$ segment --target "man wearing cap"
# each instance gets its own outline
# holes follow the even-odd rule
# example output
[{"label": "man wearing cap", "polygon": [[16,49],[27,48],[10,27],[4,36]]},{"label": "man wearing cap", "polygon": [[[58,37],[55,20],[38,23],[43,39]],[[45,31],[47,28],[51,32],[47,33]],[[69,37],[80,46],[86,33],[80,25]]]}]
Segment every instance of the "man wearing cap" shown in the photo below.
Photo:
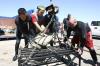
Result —
[{"label": "man wearing cap", "polygon": [[[57,28],[59,26],[57,25],[58,24],[58,17],[56,15],[58,13],[58,11],[57,12],[55,12],[56,6],[53,5],[53,4],[52,4],[46,7],[47,14],[45,15],[43,20],[44,20],[44,26],[47,26],[51,20],[51,24],[49,25],[49,27],[48,27],[50,33],[53,33],[58,30],[56,30]],[[53,16],[54,16],[54,17]],[[53,18],[52,18],[53,17]]]},{"label": "man wearing cap", "polygon": [[41,28],[41,25],[43,25],[42,21],[44,12],[45,12],[45,7],[41,5],[40,5],[38,6],[37,7],[37,12],[32,14],[32,22],[36,29],[35,32],[36,34],[43,31],[45,29]]},{"label": "man wearing cap", "polygon": [[[58,31],[58,24],[57,26],[58,22],[58,16],[57,18],[56,13],[58,13],[58,9],[57,11],[55,11],[56,7],[56,6],[55,6],[52,4],[46,7],[47,14],[44,16],[43,20],[45,28],[47,26],[49,27],[47,28],[48,32],[47,33],[51,34]],[[50,42],[51,47],[52,45],[53,47],[53,43],[54,43],[52,39]],[[58,8],[59,7],[57,7],[57,8]],[[48,26],[48,25],[49,25],[50,26]]]},{"label": "man wearing cap", "polygon": [[94,48],[93,41],[91,33],[91,30],[87,23],[81,22],[82,21],[77,21],[74,17],[70,16],[69,18],[69,15],[67,19],[68,23],[67,36],[67,38],[69,38],[72,30],[73,32],[74,30],[75,35],[73,37],[71,41],[73,48],[75,44],[79,44],[79,49],[78,50],[79,54],[82,54],[83,48],[84,46],[88,48],[90,52],[90,54],[94,62],[95,66],[97,66],[97,58],[96,53]]},{"label": "man wearing cap", "polygon": [[[17,28],[16,31],[16,38],[15,51],[15,56],[13,57],[13,61],[16,61],[17,60],[18,52],[20,41],[22,37],[23,34],[23,38],[25,39],[25,48],[28,48],[28,44],[29,38],[30,28],[33,28],[31,22],[32,24],[32,20],[31,16],[26,13],[26,9],[24,8],[19,8],[18,11],[18,15],[15,20],[16,28]],[[32,33],[32,35],[33,35],[33,34]]]}]

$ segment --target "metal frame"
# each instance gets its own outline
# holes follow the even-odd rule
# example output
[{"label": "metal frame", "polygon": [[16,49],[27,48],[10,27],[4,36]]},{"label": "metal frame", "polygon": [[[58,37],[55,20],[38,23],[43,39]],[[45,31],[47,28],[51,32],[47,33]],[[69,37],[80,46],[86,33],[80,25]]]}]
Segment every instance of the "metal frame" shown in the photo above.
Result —
[{"label": "metal frame", "polygon": [[[73,60],[74,62],[74,60],[76,57],[79,58],[79,62],[78,65],[81,66],[81,55],[80,55],[69,47],[68,43],[65,49],[65,47],[60,48],[62,47],[58,46],[52,47],[50,46],[46,48],[48,49],[41,49],[27,48],[23,48],[19,49],[20,53],[19,51],[18,60],[18,66],[38,66],[45,65],[58,62],[62,62],[68,66],[75,66]],[[71,54],[75,56],[72,58],[70,56]]]}]

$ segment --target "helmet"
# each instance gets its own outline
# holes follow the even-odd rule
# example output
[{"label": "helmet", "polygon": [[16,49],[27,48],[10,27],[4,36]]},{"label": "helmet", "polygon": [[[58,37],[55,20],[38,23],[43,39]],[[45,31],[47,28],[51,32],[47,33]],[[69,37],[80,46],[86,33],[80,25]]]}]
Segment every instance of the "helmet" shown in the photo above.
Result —
[{"label": "helmet", "polygon": [[18,10],[18,14],[25,14],[26,13],[26,9],[24,8],[19,8]]},{"label": "helmet", "polygon": [[39,5],[38,7],[37,5],[37,9],[41,10],[45,10],[45,7],[43,5]]}]

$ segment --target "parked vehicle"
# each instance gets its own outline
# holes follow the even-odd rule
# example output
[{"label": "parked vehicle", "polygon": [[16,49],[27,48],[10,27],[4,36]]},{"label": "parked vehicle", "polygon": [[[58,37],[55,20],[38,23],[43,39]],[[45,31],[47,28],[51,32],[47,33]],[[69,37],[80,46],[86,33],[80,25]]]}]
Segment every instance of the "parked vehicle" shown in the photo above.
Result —
[{"label": "parked vehicle", "polygon": [[100,37],[100,21],[92,21],[90,27],[92,32],[92,36],[95,37]]},{"label": "parked vehicle", "polygon": [[4,35],[6,33],[4,31],[0,29],[0,35]]}]

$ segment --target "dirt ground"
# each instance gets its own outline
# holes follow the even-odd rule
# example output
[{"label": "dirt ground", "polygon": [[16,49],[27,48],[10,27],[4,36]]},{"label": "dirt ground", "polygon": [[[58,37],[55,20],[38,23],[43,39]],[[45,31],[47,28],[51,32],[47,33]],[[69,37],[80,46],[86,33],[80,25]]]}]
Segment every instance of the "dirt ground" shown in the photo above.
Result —
[{"label": "dirt ground", "polygon": [[[15,61],[12,61],[12,59],[14,55],[15,41],[16,40],[8,40],[6,41],[0,41],[0,66],[18,66],[18,65],[17,61],[13,62]],[[91,64],[93,63],[90,55],[87,49],[85,48],[84,47],[85,50],[82,56],[84,59],[83,61],[82,59],[82,66],[93,66]],[[100,43],[99,45],[100,41],[100,40],[98,40],[94,39],[95,47],[97,54],[98,60],[100,63]],[[24,41],[22,39],[21,44],[22,47],[24,45]],[[74,62],[77,63],[78,63],[78,59],[75,59]],[[65,66],[64,63],[63,65],[59,65],[61,66]],[[50,65],[48,66],[53,66],[51,65]],[[100,66],[100,65],[99,64],[99,66]]]}]

